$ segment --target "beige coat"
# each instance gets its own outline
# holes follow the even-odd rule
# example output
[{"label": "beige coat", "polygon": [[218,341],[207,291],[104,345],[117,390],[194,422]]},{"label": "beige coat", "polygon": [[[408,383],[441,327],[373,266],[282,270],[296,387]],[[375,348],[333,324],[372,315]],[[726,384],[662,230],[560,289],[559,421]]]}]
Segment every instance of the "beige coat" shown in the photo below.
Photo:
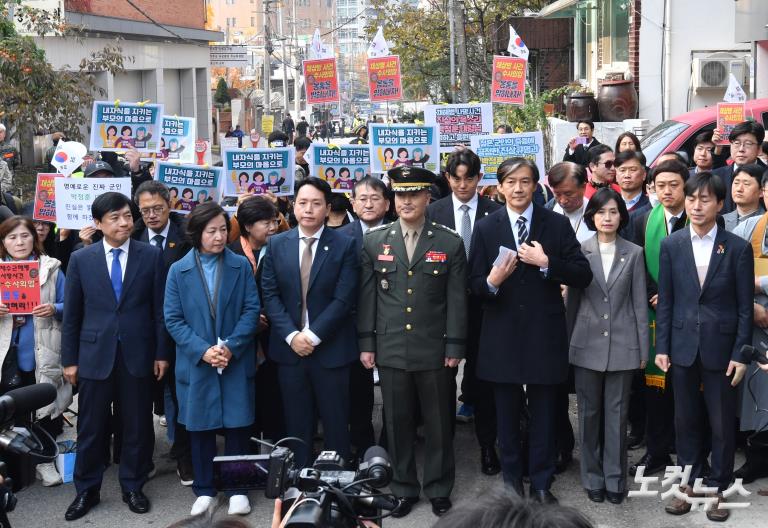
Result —
[{"label": "beige coat", "polygon": [[[61,322],[54,317],[34,317],[35,357],[35,378],[37,383],[51,383],[57,390],[57,398],[53,403],[36,411],[37,420],[46,416],[54,418],[62,414],[72,402],[72,386],[64,380],[61,362]],[[40,262],[41,304],[54,304],[56,300],[56,283],[61,263],[55,259],[42,254]],[[10,346],[12,337],[13,316],[7,315],[0,318],[0,365],[3,362]]]}]

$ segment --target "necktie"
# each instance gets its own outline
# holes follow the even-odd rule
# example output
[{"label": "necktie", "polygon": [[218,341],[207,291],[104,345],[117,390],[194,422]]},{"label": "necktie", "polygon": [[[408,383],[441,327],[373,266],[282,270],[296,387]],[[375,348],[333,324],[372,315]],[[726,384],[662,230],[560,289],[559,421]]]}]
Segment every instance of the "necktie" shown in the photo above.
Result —
[{"label": "necktie", "polygon": [[528,237],[528,233],[526,225],[526,217],[520,216],[516,222],[518,231],[518,243],[520,247],[524,242],[526,242]]},{"label": "necktie", "polygon": [[301,288],[302,298],[301,323],[302,329],[307,324],[307,308],[306,301],[312,264],[312,247],[316,239],[311,237],[301,237],[305,244],[304,250],[302,254],[300,266]]},{"label": "necktie", "polygon": [[121,296],[122,288],[122,268],[119,259],[122,249],[118,248],[113,248],[111,251],[113,258],[110,276],[111,281],[116,300],[119,301]]},{"label": "necktie", "polygon": [[469,206],[465,204],[461,204],[460,208],[463,212],[461,224],[460,233],[464,243],[465,253],[468,258],[469,255],[472,231],[471,228],[471,221],[469,215]]},{"label": "necktie", "polygon": [[154,245],[162,250],[163,248],[163,243],[165,239],[166,238],[162,235],[158,234],[151,239],[154,243]]},{"label": "necktie", "polygon": [[678,219],[678,217],[672,216],[669,221],[669,225],[668,234],[671,234],[673,231]]},{"label": "necktie", "polygon": [[409,261],[411,261],[415,252],[417,240],[417,231],[410,230],[406,233],[405,242],[406,250]]}]

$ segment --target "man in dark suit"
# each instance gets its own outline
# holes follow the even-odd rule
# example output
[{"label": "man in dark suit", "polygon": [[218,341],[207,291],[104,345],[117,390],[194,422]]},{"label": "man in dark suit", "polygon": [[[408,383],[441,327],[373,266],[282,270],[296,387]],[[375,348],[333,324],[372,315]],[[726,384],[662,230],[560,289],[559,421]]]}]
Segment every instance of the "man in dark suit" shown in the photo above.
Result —
[{"label": "man in dark suit", "polygon": [[[499,203],[478,195],[477,188],[482,176],[480,172],[481,164],[479,157],[469,149],[453,151],[447,160],[445,174],[452,191],[450,195],[430,204],[426,212],[429,219],[457,231],[463,240],[466,255],[469,255],[473,229],[478,222],[502,206]],[[496,430],[495,407],[492,386],[476,378],[476,368],[482,318],[482,300],[470,295],[468,302],[467,340],[466,359],[461,386],[463,402],[456,416],[458,420],[468,420],[474,416],[475,431],[481,450],[481,471],[488,475],[494,475],[501,470],[496,450]],[[455,375],[448,403],[451,411],[455,413]]]},{"label": "man in dark suit", "polygon": [[765,131],[762,125],[755,121],[745,121],[734,127],[729,135],[731,157],[735,163],[715,169],[713,173],[719,176],[728,190],[721,214],[732,212],[736,208],[730,192],[734,174],[739,167],[743,165],[756,163],[765,169],[765,165],[758,157],[762,143],[765,137]]},{"label": "man in dark suit", "polygon": [[360,263],[354,240],[325,227],[324,222],[330,211],[331,189],[327,182],[314,177],[310,177],[297,184],[294,210],[298,227],[270,238],[264,258],[262,280],[262,292],[270,327],[270,356],[278,365],[278,376],[285,405],[286,433],[301,439],[305,444],[293,445],[297,465],[302,468],[311,462],[316,407],[322,420],[326,449],[337,451],[347,461],[349,456],[349,367],[359,357],[353,317]]},{"label": "man in dark suit", "polygon": [[[717,226],[717,214],[722,208],[728,190],[719,177],[706,172],[692,176],[685,185],[685,202],[690,226],[666,238],[661,244],[657,317],[656,365],[666,373],[673,364],[672,373],[674,388],[678,466],[693,466],[687,482],[682,482],[682,491],[689,497],[675,497],[665,508],[668,513],[679,515],[690,512],[693,481],[705,475],[702,454],[705,450],[705,435],[711,436],[711,468],[703,482],[714,491],[707,493],[716,499],[706,516],[713,521],[726,521],[730,512],[721,493],[731,485],[734,463],[737,386],[743,377],[750,359],[742,354],[741,347],[751,343],[753,314],[754,264],[750,245],[743,239]],[[701,426],[702,417],[701,394],[712,431],[703,432]]]},{"label": "man in dark suit", "polygon": [[[364,233],[383,224],[390,205],[388,190],[382,179],[366,176],[357,183],[352,191],[352,204],[358,219],[339,228],[337,232],[353,238],[355,242],[355,253],[359,256],[362,252]],[[358,361],[354,361],[350,368],[350,442],[357,458],[363,455],[366,449],[375,444],[372,416],[374,403],[374,384],[373,369],[367,369]]]},{"label": "man in dark suit", "polygon": [[526,386],[530,423],[529,473],[531,483],[530,498],[545,503],[553,503],[557,501],[550,491],[556,460],[555,426],[557,386],[565,382],[568,372],[568,344],[564,305],[560,285],[586,288],[592,280],[591,270],[567,218],[531,203],[539,177],[537,166],[525,158],[511,158],[502,163],[497,172],[499,188],[506,198],[506,207],[498,210],[477,224],[473,237],[470,258],[470,284],[472,293],[485,299],[477,371],[478,377],[494,384],[502,468],[505,484],[520,496],[524,496],[520,447],[520,418],[522,385]]},{"label": "man in dark suit", "polygon": [[644,208],[651,203],[644,191],[646,176],[646,159],[642,152],[630,150],[619,153],[615,155],[614,164],[617,176],[617,183],[621,189],[620,193],[630,214],[635,211]]},{"label": "man in dark suit", "polygon": [[152,376],[160,381],[168,368],[167,338],[163,318],[164,275],[161,252],[156,248],[130,238],[133,228],[130,200],[122,194],[109,192],[96,197],[92,206],[92,215],[96,226],[103,235],[103,240],[72,254],[67,273],[61,353],[65,379],[79,387],[78,451],[74,477],[77,495],[64,516],[69,521],[80,518],[99,502],[107,437],[105,433],[113,401],[120,407],[123,433],[119,476],[124,501],[134,513],[147,513],[151,505],[142,491],[151,463],[154,439],[151,392]]},{"label": "man in dark suit", "polygon": [[[170,192],[164,184],[155,180],[149,180],[140,184],[133,199],[142,217],[135,223],[132,238],[157,247],[162,250],[165,277],[171,265],[182,258],[192,247],[186,238],[184,216],[170,211]],[[177,474],[182,485],[191,486],[194,478],[191,460],[191,448],[186,427],[176,419],[173,423],[173,444],[171,448],[171,455],[177,462]],[[170,356],[170,366],[168,375],[155,385],[155,398],[163,402],[166,385],[168,387],[173,405],[178,409],[174,371],[175,359],[175,344],[169,334],[167,334],[167,344]],[[173,416],[178,419],[178,412],[174,412]]]},{"label": "man in dark suit", "polygon": [[567,147],[562,161],[570,161],[586,167],[589,162],[588,157],[588,153],[590,149],[602,144],[593,137],[594,129],[594,123],[590,120],[581,120],[577,122],[577,128],[578,134],[570,140]]}]

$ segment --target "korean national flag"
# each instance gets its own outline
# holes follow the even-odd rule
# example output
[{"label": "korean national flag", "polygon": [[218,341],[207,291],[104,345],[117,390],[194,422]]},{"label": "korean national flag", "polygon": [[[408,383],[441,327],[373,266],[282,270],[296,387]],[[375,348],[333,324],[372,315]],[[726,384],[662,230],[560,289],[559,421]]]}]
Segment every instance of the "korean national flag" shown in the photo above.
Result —
[{"label": "korean national flag", "polygon": [[519,57],[528,60],[529,54],[529,50],[526,45],[513,27],[510,24],[509,31],[510,36],[507,50],[511,56]]},{"label": "korean national flag", "polygon": [[734,75],[731,72],[729,75],[729,83],[723,99],[725,103],[726,102],[735,103],[744,102],[747,100],[747,96],[740,84]]},{"label": "korean national flag", "polygon": [[383,35],[383,28],[380,26],[367,51],[368,58],[374,58],[386,56],[390,55],[389,47]]}]

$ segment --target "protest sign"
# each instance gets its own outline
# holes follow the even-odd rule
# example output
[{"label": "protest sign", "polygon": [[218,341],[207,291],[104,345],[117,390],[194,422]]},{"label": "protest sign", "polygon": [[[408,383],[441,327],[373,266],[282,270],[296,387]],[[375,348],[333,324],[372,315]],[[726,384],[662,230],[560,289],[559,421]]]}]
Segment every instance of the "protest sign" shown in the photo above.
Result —
[{"label": "protest sign", "polygon": [[426,125],[437,125],[439,130],[440,148],[441,153],[453,151],[456,146],[461,145],[469,147],[472,136],[486,135],[493,133],[493,111],[491,103],[480,103],[478,104],[463,104],[427,105],[424,109],[424,119]]},{"label": "protest sign", "polygon": [[[267,137],[274,129],[274,115],[262,115],[262,131]],[[258,142],[258,138],[256,141]],[[253,144],[253,138],[252,141]]]},{"label": "protest sign", "polygon": [[371,173],[382,173],[392,168],[400,165],[415,166],[421,167],[436,173],[439,171],[439,138],[437,125],[396,124],[393,125],[370,123],[370,145]]},{"label": "protest sign", "polygon": [[221,180],[222,169],[218,167],[207,167],[192,165],[179,165],[175,163],[161,161],[157,163],[155,179],[168,187],[171,195],[171,209],[184,214],[191,212],[198,205],[211,201],[218,201],[220,197],[219,187]]},{"label": "protest sign", "polygon": [[163,104],[144,104],[103,101],[96,101],[93,105],[90,141],[90,151],[124,151],[131,147],[135,147],[144,152],[157,152],[160,147],[160,142],[163,108]]},{"label": "protest sign", "polygon": [[330,103],[337,103],[340,99],[338,86],[337,67],[336,57],[303,61],[303,70],[305,82],[307,104]]},{"label": "protest sign", "polygon": [[117,178],[68,178],[60,177],[54,179],[55,193],[56,220],[57,226],[61,229],[79,229],[93,225],[93,219],[91,213],[91,206],[96,197],[107,192],[119,192],[131,199],[131,178],[127,177]]},{"label": "protest sign", "polygon": [[370,151],[368,145],[346,145],[332,146],[314,141],[305,156],[311,166],[310,173],[328,182],[334,192],[348,192],[352,190],[355,184],[370,173],[371,168],[370,161]]},{"label": "protest sign", "polygon": [[295,165],[295,150],[293,146],[277,148],[254,148],[228,151],[224,153],[224,169],[225,173],[222,195],[227,196],[234,196],[245,193],[260,194],[271,192],[277,196],[289,196],[293,194]]},{"label": "protest sign", "polygon": [[480,158],[482,176],[480,185],[497,185],[496,173],[499,166],[505,160],[512,157],[523,157],[535,162],[539,170],[540,175],[545,175],[543,137],[540,131],[511,134],[504,134],[472,137],[471,148]]},{"label": "protest sign", "polygon": [[0,262],[0,296],[3,304],[7,306],[10,314],[31,314],[33,309],[41,303],[40,296],[39,261],[17,261],[15,262]]},{"label": "protest sign", "polygon": [[37,177],[36,188],[33,211],[33,220],[55,223],[56,219],[55,185],[54,180],[58,177],[63,177],[59,174],[45,173],[38,173]]},{"label": "protest sign", "polygon": [[84,158],[87,154],[87,147],[80,143],[73,141],[69,141],[59,140],[57,147],[51,160],[51,165],[57,169],[59,175],[69,176],[83,164]]},{"label": "protest sign", "polygon": [[722,139],[717,143],[723,145],[730,145],[728,137],[735,126],[746,120],[745,113],[745,104],[742,102],[729,103],[720,101],[717,105],[717,128]]},{"label": "protest sign", "polygon": [[402,99],[402,90],[400,64],[399,55],[370,58],[367,59],[368,79],[370,100],[373,102],[397,101]]},{"label": "protest sign", "polygon": [[491,102],[519,105],[523,105],[525,97],[525,85],[527,61],[521,58],[502,56],[494,56],[493,63],[491,94]]},{"label": "protest sign", "polygon": [[220,139],[220,147],[222,155],[224,151],[238,149],[239,147],[238,138],[234,137],[225,137]]},{"label": "protest sign", "polygon": [[195,163],[199,165],[212,165],[212,158],[210,141],[202,139],[195,140]]},{"label": "protest sign", "polygon": [[[160,148],[158,152],[149,156],[144,155],[142,159],[153,161],[155,159],[163,161],[172,160],[190,164],[195,162],[195,153],[196,123],[194,118],[171,116],[163,116],[162,123],[160,141]],[[136,148],[140,148],[139,144],[135,144]]]}]

